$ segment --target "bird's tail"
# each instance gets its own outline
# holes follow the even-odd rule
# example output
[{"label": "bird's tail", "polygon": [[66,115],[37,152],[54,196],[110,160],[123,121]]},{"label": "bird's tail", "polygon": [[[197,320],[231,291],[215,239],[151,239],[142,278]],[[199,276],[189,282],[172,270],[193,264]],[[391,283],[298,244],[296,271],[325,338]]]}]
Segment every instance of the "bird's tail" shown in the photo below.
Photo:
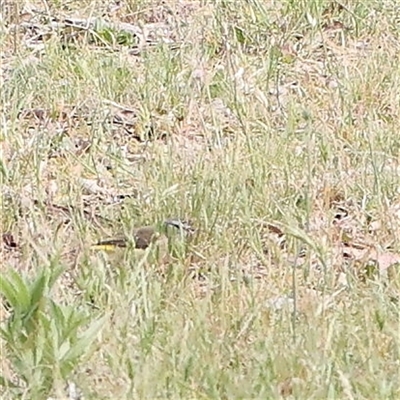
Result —
[{"label": "bird's tail", "polygon": [[104,240],[100,241],[95,244],[91,245],[91,249],[94,250],[101,251],[112,252],[116,250],[116,248],[123,248],[127,247],[127,241],[124,239],[107,239],[109,240]]}]

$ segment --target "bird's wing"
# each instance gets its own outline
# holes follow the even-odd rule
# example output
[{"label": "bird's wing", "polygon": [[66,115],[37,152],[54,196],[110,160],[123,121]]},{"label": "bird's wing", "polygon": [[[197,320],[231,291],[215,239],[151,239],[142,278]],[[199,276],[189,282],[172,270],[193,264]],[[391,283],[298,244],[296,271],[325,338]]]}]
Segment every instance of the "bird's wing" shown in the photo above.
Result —
[{"label": "bird's wing", "polygon": [[154,242],[158,239],[160,235],[159,233],[155,231],[153,227],[144,227],[133,231],[133,238],[135,242],[135,247],[139,249],[146,249],[150,244]]}]

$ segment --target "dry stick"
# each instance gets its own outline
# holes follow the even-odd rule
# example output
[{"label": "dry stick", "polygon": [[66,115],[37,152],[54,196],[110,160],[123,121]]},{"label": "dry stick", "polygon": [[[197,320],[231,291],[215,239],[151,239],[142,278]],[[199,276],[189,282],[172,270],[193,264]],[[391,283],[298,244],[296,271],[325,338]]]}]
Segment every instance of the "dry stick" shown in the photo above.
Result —
[{"label": "dry stick", "polygon": [[[71,211],[76,211],[76,207],[70,205],[66,206],[61,206],[53,203],[45,202],[44,204],[46,208],[50,211],[54,211],[56,210],[61,211],[68,215],[71,215]],[[101,226],[98,221],[99,219],[106,223],[112,224],[111,220],[107,218],[100,215],[94,215],[88,211],[86,210],[82,210],[83,214],[92,222],[93,222],[96,226],[101,227]],[[34,200],[34,205],[40,205],[40,202],[38,200]]]},{"label": "dry stick", "polygon": [[20,26],[19,14],[20,14],[19,6],[19,2],[17,1],[15,4],[14,10],[15,12],[15,18],[17,22],[13,34],[13,45],[14,49],[13,50],[15,56],[17,52],[17,34],[18,28],[16,28]]},{"label": "dry stick", "polygon": [[297,264],[300,253],[300,251],[296,251],[296,253],[294,261],[292,268],[292,282],[293,302],[292,323],[293,338],[293,342],[296,342],[296,330],[297,308],[297,291],[296,272]]}]

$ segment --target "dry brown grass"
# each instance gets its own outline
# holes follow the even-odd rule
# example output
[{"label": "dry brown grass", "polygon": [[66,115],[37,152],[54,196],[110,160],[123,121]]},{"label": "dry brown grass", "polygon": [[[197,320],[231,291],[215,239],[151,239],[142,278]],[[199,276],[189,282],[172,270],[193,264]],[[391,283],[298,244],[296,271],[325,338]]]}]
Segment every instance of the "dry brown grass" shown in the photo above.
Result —
[{"label": "dry brown grass", "polygon": [[[399,396],[398,371],[399,227],[399,60],[398,7],[395,1],[346,2],[276,1],[262,2],[106,1],[30,2],[4,3],[1,25],[2,33],[2,232],[12,234],[3,240],[1,274],[7,278],[10,268],[31,279],[42,269],[65,268],[48,298],[81,311],[91,320],[106,316],[102,329],[68,375],[87,399],[112,398],[358,398],[394,399]],[[146,267],[128,252],[114,258],[90,251],[90,245],[101,237],[160,220],[170,216],[191,217],[199,231],[188,252],[160,270],[158,264]],[[67,378],[56,376],[53,382],[18,381],[18,367],[5,361],[3,376],[23,385],[22,399],[37,395],[74,397],[65,387]],[[3,340],[2,356],[11,360],[13,349]],[[16,389],[4,387],[2,398],[16,398]],[[104,23],[88,24],[93,17],[102,19]],[[73,28],[80,18],[87,23]]]}]

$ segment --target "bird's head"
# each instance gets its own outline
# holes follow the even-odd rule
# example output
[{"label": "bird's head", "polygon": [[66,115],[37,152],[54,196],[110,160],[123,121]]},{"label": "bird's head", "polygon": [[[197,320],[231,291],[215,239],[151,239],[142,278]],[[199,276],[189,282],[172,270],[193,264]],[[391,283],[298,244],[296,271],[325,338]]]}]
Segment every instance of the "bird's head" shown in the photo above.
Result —
[{"label": "bird's head", "polygon": [[193,227],[191,222],[189,221],[182,220],[178,218],[172,218],[165,220],[164,223],[167,227],[170,226],[174,227],[180,230],[184,231],[188,234],[192,234],[196,231]]}]

